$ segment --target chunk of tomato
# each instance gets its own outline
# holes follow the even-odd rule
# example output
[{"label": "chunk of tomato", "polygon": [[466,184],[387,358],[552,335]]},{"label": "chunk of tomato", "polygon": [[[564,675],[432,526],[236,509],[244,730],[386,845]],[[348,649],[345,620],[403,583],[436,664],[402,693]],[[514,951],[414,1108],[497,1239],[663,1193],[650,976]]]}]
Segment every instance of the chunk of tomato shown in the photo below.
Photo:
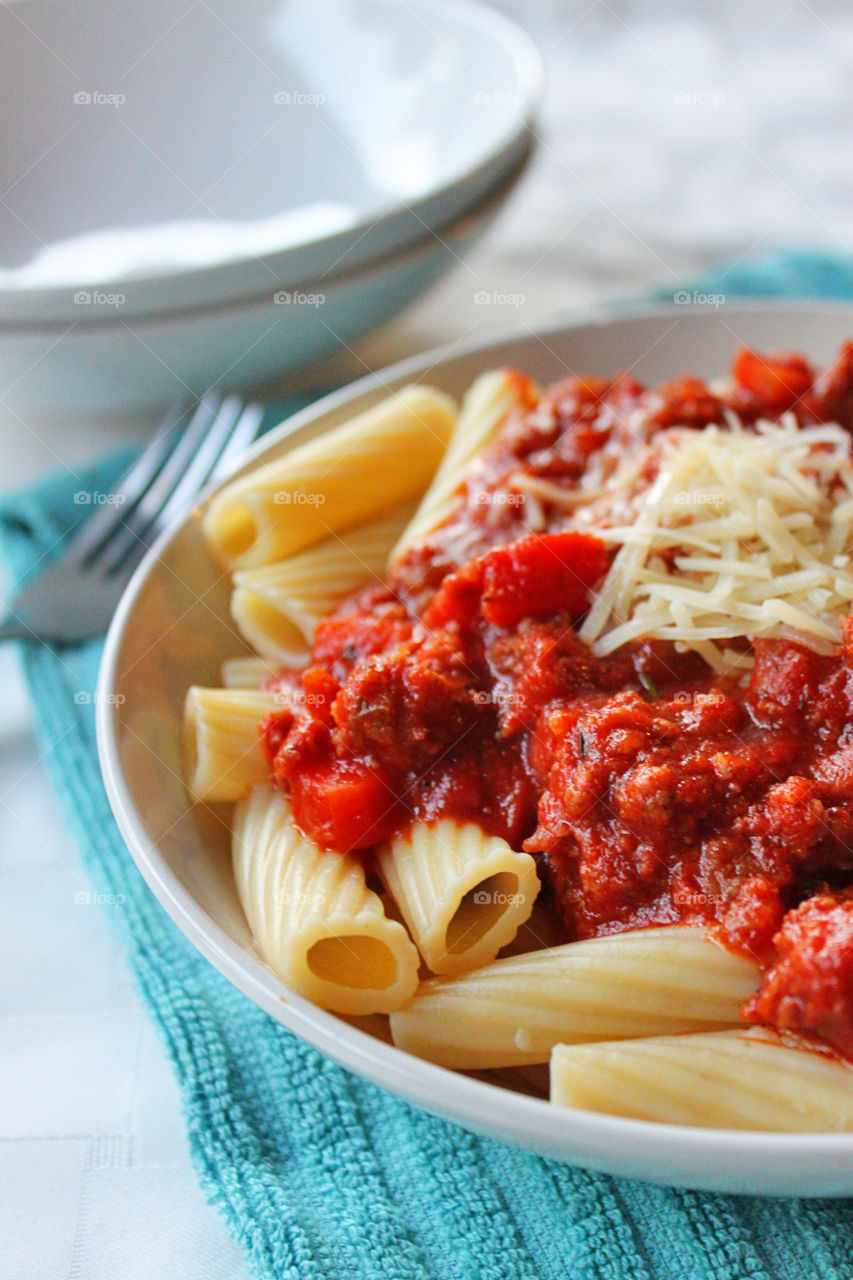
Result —
[{"label": "chunk of tomato", "polygon": [[481,611],[486,620],[498,626],[513,626],[525,617],[544,617],[563,612],[579,617],[589,606],[589,591],[608,569],[606,547],[602,540],[584,533],[570,531],[545,535],[534,535],[487,553],[482,562],[482,584]]},{"label": "chunk of tomato", "polygon": [[806,359],[802,355],[778,351],[762,354],[741,347],[734,358],[732,372],[736,382],[755,397],[765,412],[783,412],[791,408],[810,391],[814,380],[814,372]]},{"label": "chunk of tomato", "polygon": [[291,778],[293,816],[297,826],[320,846],[343,853],[370,846],[387,837],[393,830],[399,815],[398,802],[388,778],[378,769],[359,762],[349,762],[333,759],[302,766]]}]

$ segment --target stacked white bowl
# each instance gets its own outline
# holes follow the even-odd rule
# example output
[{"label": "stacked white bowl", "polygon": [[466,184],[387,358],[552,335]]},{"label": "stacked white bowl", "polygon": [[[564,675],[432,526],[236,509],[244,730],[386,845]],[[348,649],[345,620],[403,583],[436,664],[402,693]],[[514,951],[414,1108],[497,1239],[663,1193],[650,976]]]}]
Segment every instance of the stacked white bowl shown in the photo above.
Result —
[{"label": "stacked white bowl", "polygon": [[478,3],[418,0],[391,7],[379,0],[221,0],[187,6],[185,0],[12,0],[0,4],[0,72],[7,101],[4,147],[0,156],[0,400],[16,413],[151,409],[190,389],[255,386],[341,347],[399,310],[463,254],[512,186],[530,149],[531,121],[542,88],[539,58],[522,31]]}]

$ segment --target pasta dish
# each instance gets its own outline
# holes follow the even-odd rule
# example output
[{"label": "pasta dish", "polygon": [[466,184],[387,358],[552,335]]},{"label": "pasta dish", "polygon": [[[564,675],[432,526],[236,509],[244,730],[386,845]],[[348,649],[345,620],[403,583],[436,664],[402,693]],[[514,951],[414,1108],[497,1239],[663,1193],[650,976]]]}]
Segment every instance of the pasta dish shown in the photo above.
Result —
[{"label": "pasta dish", "polygon": [[709,385],[691,376],[648,389],[624,373],[611,379],[573,376],[545,389],[511,368],[481,374],[459,404],[423,384],[407,387],[341,427],[229,483],[201,515],[210,552],[231,577],[234,627],[254,652],[226,662],[222,688],[190,688],[185,713],[188,788],[196,802],[233,804],[233,870],[246,917],[263,958],[291,989],[346,1017],[382,1015],[395,1045],[441,1065],[536,1087],[547,1063],[553,1103],[651,1120],[750,1130],[853,1130],[853,342],[824,370],[793,353],[738,351],[729,376]]}]

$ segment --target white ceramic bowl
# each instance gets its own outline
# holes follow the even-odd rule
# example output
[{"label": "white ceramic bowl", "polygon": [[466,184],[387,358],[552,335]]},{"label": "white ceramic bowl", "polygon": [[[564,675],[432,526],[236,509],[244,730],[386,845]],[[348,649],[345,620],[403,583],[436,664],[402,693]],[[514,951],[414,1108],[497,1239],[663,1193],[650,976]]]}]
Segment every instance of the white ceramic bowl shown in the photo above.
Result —
[{"label": "white ceramic bowl", "polygon": [[[853,1194],[853,1135],[782,1135],[705,1130],[638,1122],[562,1108],[421,1061],[321,1010],[284,988],[256,954],[232,883],[225,825],[187,804],[181,781],[181,711],[185,690],[190,683],[218,683],[221,661],[238,651],[228,612],[228,592],[203,545],[197,507],[157,542],[137,572],[119,608],[106,643],[97,709],[99,747],[107,789],[119,826],[145,879],[178,926],[218,969],[270,1015],[350,1069],[418,1105],[475,1130],[558,1159],[617,1174],[706,1189],[754,1193],[834,1196]],[[605,375],[627,368],[648,382],[690,371],[710,377],[727,368],[736,344],[803,350],[817,361],[827,360],[853,330],[853,307],[767,304],[754,306],[676,307],[635,314],[609,314],[496,340],[449,355],[433,352],[362,380],[307,409],[269,435],[246,456],[246,468],[277,455],[371,405],[395,388],[420,377],[457,396],[482,370],[509,362],[547,382],[577,371]]]},{"label": "white ceramic bowl", "polygon": [[149,415],[179,400],[189,389],[197,394],[211,388],[249,390],[340,349],[396,314],[468,254],[507,199],[527,162],[525,156],[499,185],[437,235],[431,233],[393,253],[300,290],[275,290],[257,299],[115,321],[59,328],[23,325],[0,330],[0,401],[27,421],[84,421],[91,415],[110,416],[116,413]]},{"label": "white ceramic bowl", "polygon": [[[182,0],[78,0],[8,0],[0,5],[0,72],[9,104],[0,172],[0,348],[0,396],[39,348],[56,367],[104,369],[113,397],[128,375],[151,396],[158,390],[156,361],[198,391],[216,325],[254,378],[268,377],[347,340],[388,313],[386,278],[397,255],[429,247],[476,207],[517,167],[530,142],[530,122],[541,92],[540,59],[525,34],[502,16],[469,0],[412,0],[396,7],[377,0],[219,0],[189,8]],[[310,339],[308,308],[290,307],[287,325],[272,309],[276,292],[327,296],[370,266],[384,304],[327,312]],[[397,307],[425,283],[411,281],[396,290]],[[92,337],[91,354],[63,336],[73,326],[72,338]]]}]

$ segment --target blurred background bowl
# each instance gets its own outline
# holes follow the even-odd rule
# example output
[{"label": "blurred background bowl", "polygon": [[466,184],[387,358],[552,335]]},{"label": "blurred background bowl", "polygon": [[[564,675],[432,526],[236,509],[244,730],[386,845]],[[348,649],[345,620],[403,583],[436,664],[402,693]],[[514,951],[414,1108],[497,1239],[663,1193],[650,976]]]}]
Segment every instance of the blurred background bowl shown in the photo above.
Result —
[{"label": "blurred background bowl", "polygon": [[[0,70],[7,128],[0,180],[0,398],[19,413],[152,410],[188,388],[257,385],[334,351],[399,310],[458,259],[485,226],[523,168],[542,84],[539,58],[523,31],[480,4],[417,0],[390,9],[378,0],[277,0],[215,0],[189,9],[177,0],[79,0],[13,0],[0,6]],[[163,41],[164,18],[174,19]]]}]

